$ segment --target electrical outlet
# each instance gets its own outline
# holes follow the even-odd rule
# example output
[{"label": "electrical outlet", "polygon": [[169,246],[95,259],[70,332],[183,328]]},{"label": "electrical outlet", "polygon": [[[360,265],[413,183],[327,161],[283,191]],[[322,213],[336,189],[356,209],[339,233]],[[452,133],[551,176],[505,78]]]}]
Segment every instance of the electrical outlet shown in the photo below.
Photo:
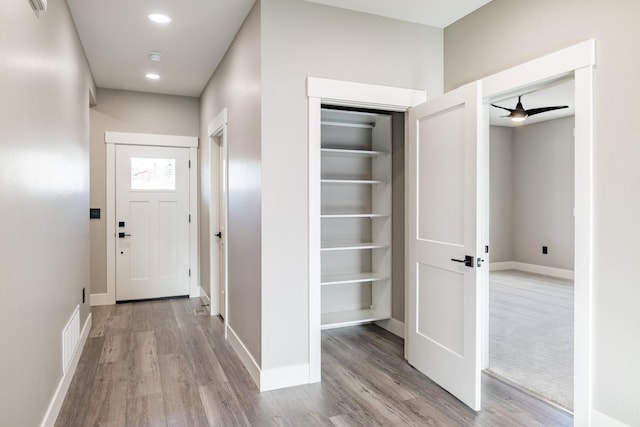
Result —
[{"label": "electrical outlet", "polygon": [[543,246],[542,249],[542,253],[544,254],[548,254],[548,248],[547,246]]},{"label": "electrical outlet", "polygon": [[86,298],[85,287],[83,287],[82,290],[82,302],[84,305]]}]

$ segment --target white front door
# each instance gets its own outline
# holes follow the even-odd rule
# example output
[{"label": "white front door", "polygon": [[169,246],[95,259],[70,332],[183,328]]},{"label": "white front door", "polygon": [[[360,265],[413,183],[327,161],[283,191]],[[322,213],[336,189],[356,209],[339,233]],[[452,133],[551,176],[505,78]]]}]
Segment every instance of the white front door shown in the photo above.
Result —
[{"label": "white front door", "polygon": [[409,282],[407,316],[408,327],[407,352],[409,363],[436,382],[474,410],[480,410],[481,353],[480,348],[480,297],[477,255],[480,255],[478,198],[480,194],[477,181],[480,113],[480,83],[474,83],[449,92],[443,96],[410,109],[409,114],[409,150],[408,161],[409,173],[408,276]]},{"label": "white front door", "polygon": [[116,151],[116,300],[120,301],[189,295],[189,148],[181,148],[126,145],[117,145]]}]

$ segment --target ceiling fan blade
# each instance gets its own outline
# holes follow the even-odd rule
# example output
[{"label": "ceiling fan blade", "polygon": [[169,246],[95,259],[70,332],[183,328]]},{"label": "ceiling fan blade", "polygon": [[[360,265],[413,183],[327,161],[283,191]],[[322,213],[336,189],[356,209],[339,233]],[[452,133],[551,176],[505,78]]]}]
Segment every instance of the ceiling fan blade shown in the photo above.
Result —
[{"label": "ceiling fan blade", "polygon": [[497,108],[503,109],[510,112],[516,111],[515,110],[508,108],[493,104],[490,104],[493,106]]},{"label": "ceiling fan blade", "polygon": [[553,106],[549,107],[535,108],[527,110],[526,109],[526,113],[530,116],[537,114],[538,114],[549,111],[561,109],[568,108],[568,106]]}]

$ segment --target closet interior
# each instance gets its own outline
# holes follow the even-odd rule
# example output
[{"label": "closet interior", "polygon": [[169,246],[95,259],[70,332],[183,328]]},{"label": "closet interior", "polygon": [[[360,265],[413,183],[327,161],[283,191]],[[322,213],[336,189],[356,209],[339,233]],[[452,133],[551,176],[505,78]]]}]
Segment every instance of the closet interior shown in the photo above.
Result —
[{"label": "closet interior", "polygon": [[323,106],[321,114],[321,324],[323,329],[359,324],[391,318],[391,298],[392,294],[391,273],[392,257],[391,253],[392,213],[392,120],[390,114]]}]

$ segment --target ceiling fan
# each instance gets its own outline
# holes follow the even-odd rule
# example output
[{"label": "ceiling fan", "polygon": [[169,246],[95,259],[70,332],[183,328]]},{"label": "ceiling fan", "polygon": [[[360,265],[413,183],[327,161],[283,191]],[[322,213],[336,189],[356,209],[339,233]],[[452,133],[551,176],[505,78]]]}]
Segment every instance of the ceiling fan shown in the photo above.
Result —
[{"label": "ceiling fan", "polygon": [[525,110],[521,102],[521,96],[518,96],[518,101],[516,105],[515,109],[511,109],[493,104],[490,104],[495,107],[503,109],[509,111],[510,114],[502,117],[509,117],[513,121],[519,122],[524,121],[527,117],[549,111],[561,109],[568,108],[568,106],[555,106],[536,108]]}]

